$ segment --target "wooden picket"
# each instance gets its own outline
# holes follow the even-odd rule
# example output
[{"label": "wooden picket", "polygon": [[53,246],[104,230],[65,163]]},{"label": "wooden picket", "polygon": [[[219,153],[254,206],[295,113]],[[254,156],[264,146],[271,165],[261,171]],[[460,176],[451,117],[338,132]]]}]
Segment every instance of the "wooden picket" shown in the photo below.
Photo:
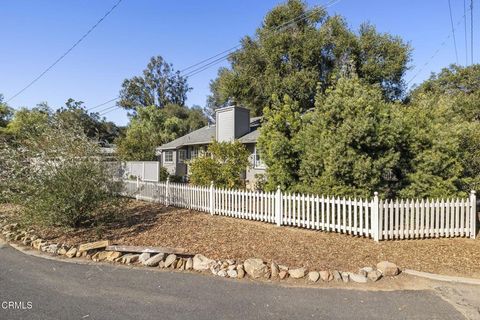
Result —
[{"label": "wooden picket", "polygon": [[209,213],[213,215],[222,215],[230,217],[274,223],[281,225],[374,238],[376,240],[392,240],[449,237],[475,237],[476,227],[476,197],[473,191],[468,199],[413,199],[378,200],[376,193],[373,200],[307,194],[272,192],[238,190],[190,185],[181,183],[133,181],[127,180],[122,194],[123,196],[175,206]]}]

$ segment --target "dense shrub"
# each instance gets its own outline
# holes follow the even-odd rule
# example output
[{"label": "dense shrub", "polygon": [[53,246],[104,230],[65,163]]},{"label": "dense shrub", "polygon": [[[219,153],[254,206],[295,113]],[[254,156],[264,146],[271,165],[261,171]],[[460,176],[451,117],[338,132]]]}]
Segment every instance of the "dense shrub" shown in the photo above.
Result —
[{"label": "dense shrub", "polygon": [[98,144],[86,137],[82,129],[74,126],[67,126],[57,119],[50,119],[48,125],[40,131],[26,133],[21,139],[9,143],[5,142],[0,146],[1,195],[6,200],[22,205],[24,209],[25,219],[29,222],[38,224],[77,227],[91,220],[97,210],[107,210],[116,200],[116,195],[122,188],[121,182],[114,180],[109,166],[105,165],[101,159]]},{"label": "dense shrub", "polygon": [[217,187],[232,188],[244,186],[244,180],[242,176],[249,164],[249,153],[243,144],[237,141],[231,142],[218,142],[214,141],[209,147],[205,155],[195,159],[190,162],[190,181],[194,184],[207,186],[213,181]]}]

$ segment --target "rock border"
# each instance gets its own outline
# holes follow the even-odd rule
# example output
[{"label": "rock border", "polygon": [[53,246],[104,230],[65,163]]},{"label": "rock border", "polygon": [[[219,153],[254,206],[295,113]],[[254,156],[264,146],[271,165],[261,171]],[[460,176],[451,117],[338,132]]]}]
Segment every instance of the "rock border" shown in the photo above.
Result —
[{"label": "rock border", "polygon": [[376,282],[383,278],[397,276],[401,270],[393,263],[386,261],[379,262],[375,267],[362,267],[356,273],[337,270],[310,270],[305,267],[291,267],[279,264],[274,261],[268,262],[258,258],[250,258],[243,261],[238,261],[233,259],[213,260],[201,254],[196,254],[192,257],[178,256],[173,253],[153,253],[149,252],[135,253],[105,250],[110,245],[110,241],[99,241],[71,246],[64,243],[52,243],[33,234],[34,230],[24,230],[16,223],[8,224],[5,218],[0,216],[0,230],[6,242],[19,242],[25,246],[29,246],[39,251],[68,258],[82,258],[98,262],[106,262],[173,270],[184,271],[194,271],[208,273],[224,278],[241,279],[246,277],[256,280],[262,280],[281,281],[289,278],[311,284],[333,281],[343,283],[371,283]]}]

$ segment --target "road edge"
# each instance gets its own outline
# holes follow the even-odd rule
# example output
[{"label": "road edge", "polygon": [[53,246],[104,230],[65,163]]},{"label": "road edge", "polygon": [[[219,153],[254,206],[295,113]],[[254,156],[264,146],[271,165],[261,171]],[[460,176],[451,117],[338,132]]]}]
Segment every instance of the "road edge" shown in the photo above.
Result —
[{"label": "road edge", "polygon": [[457,283],[473,285],[480,285],[480,279],[470,278],[464,277],[450,276],[444,275],[425,272],[409,269],[404,269],[403,273],[414,276],[439,281],[453,283]]}]

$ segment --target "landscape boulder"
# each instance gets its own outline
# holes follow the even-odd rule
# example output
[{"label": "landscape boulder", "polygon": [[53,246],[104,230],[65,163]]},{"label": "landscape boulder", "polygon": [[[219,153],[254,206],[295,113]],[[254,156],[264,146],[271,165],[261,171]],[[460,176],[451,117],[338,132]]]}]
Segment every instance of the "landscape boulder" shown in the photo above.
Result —
[{"label": "landscape boulder", "polygon": [[319,280],[320,276],[319,272],[315,271],[312,271],[308,273],[308,279],[312,282],[317,282]]},{"label": "landscape boulder", "polygon": [[186,262],[185,268],[186,270],[190,270],[193,269],[193,259],[190,257],[189,257]]},{"label": "landscape boulder", "polygon": [[267,267],[264,263],[262,259],[252,258],[245,260],[244,264],[244,269],[247,274],[252,278],[259,278],[263,276],[267,273]]},{"label": "landscape boulder", "polygon": [[122,257],[121,262],[125,264],[131,264],[137,262],[139,257],[139,254],[127,254],[123,256]]},{"label": "landscape boulder", "polygon": [[383,273],[381,274],[384,276],[395,276],[399,274],[399,269],[396,264],[386,261],[382,261],[377,264],[377,270],[378,270]]},{"label": "landscape boulder", "polygon": [[149,258],[150,260],[151,254],[147,252],[144,252],[140,254],[139,258],[139,262],[142,264],[144,264]]},{"label": "landscape boulder", "polygon": [[244,278],[245,274],[244,268],[243,265],[237,265],[237,278],[241,279]]},{"label": "landscape boulder", "polygon": [[334,278],[333,274],[329,271],[323,270],[325,271],[320,271],[320,278],[323,280],[321,281],[329,282],[327,281],[332,281]]},{"label": "landscape boulder", "polygon": [[374,271],[368,272],[367,278],[373,282],[375,282],[381,278],[382,276],[382,275],[381,271],[377,270],[372,270]]},{"label": "landscape boulder", "polygon": [[163,253],[159,253],[151,257],[144,262],[143,261],[143,265],[150,267],[154,267],[158,266],[158,265],[164,258],[165,254]]},{"label": "landscape boulder", "polygon": [[215,263],[215,261],[204,256],[205,255],[198,254],[193,257],[193,269],[198,271],[202,271],[210,269],[210,267],[214,265]]},{"label": "landscape boulder", "polygon": [[367,277],[361,274],[350,273],[349,276],[350,280],[351,280],[358,283],[366,283],[367,281]]},{"label": "landscape boulder", "polygon": [[278,265],[274,262],[272,262],[271,265],[271,278],[274,279],[278,278],[279,270],[280,272]]},{"label": "landscape boulder", "polygon": [[339,271],[335,270],[331,272],[333,273],[332,274],[335,281],[341,281],[342,279],[342,277]]},{"label": "landscape boulder", "polygon": [[165,260],[165,262],[164,267],[167,268],[173,265],[173,264],[176,260],[177,256],[174,254],[170,254],[170,256],[169,254]]},{"label": "landscape boulder", "polygon": [[304,267],[300,267],[302,268],[291,269],[288,271],[290,276],[291,277],[295,279],[299,279],[305,277],[306,269]]},{"label": "landscape boulder", "polygon": [[237,278],[238,273],[237,272],[236,270],[232,269],[231,269],[227,271],[228,276],[231,278]]},{"label": "landscape boulder", "polygon": [[69,258],[71,258],[75,257],[77,253],[77,249],[74,247],[70,248],[66,253],[65,256]]}]

